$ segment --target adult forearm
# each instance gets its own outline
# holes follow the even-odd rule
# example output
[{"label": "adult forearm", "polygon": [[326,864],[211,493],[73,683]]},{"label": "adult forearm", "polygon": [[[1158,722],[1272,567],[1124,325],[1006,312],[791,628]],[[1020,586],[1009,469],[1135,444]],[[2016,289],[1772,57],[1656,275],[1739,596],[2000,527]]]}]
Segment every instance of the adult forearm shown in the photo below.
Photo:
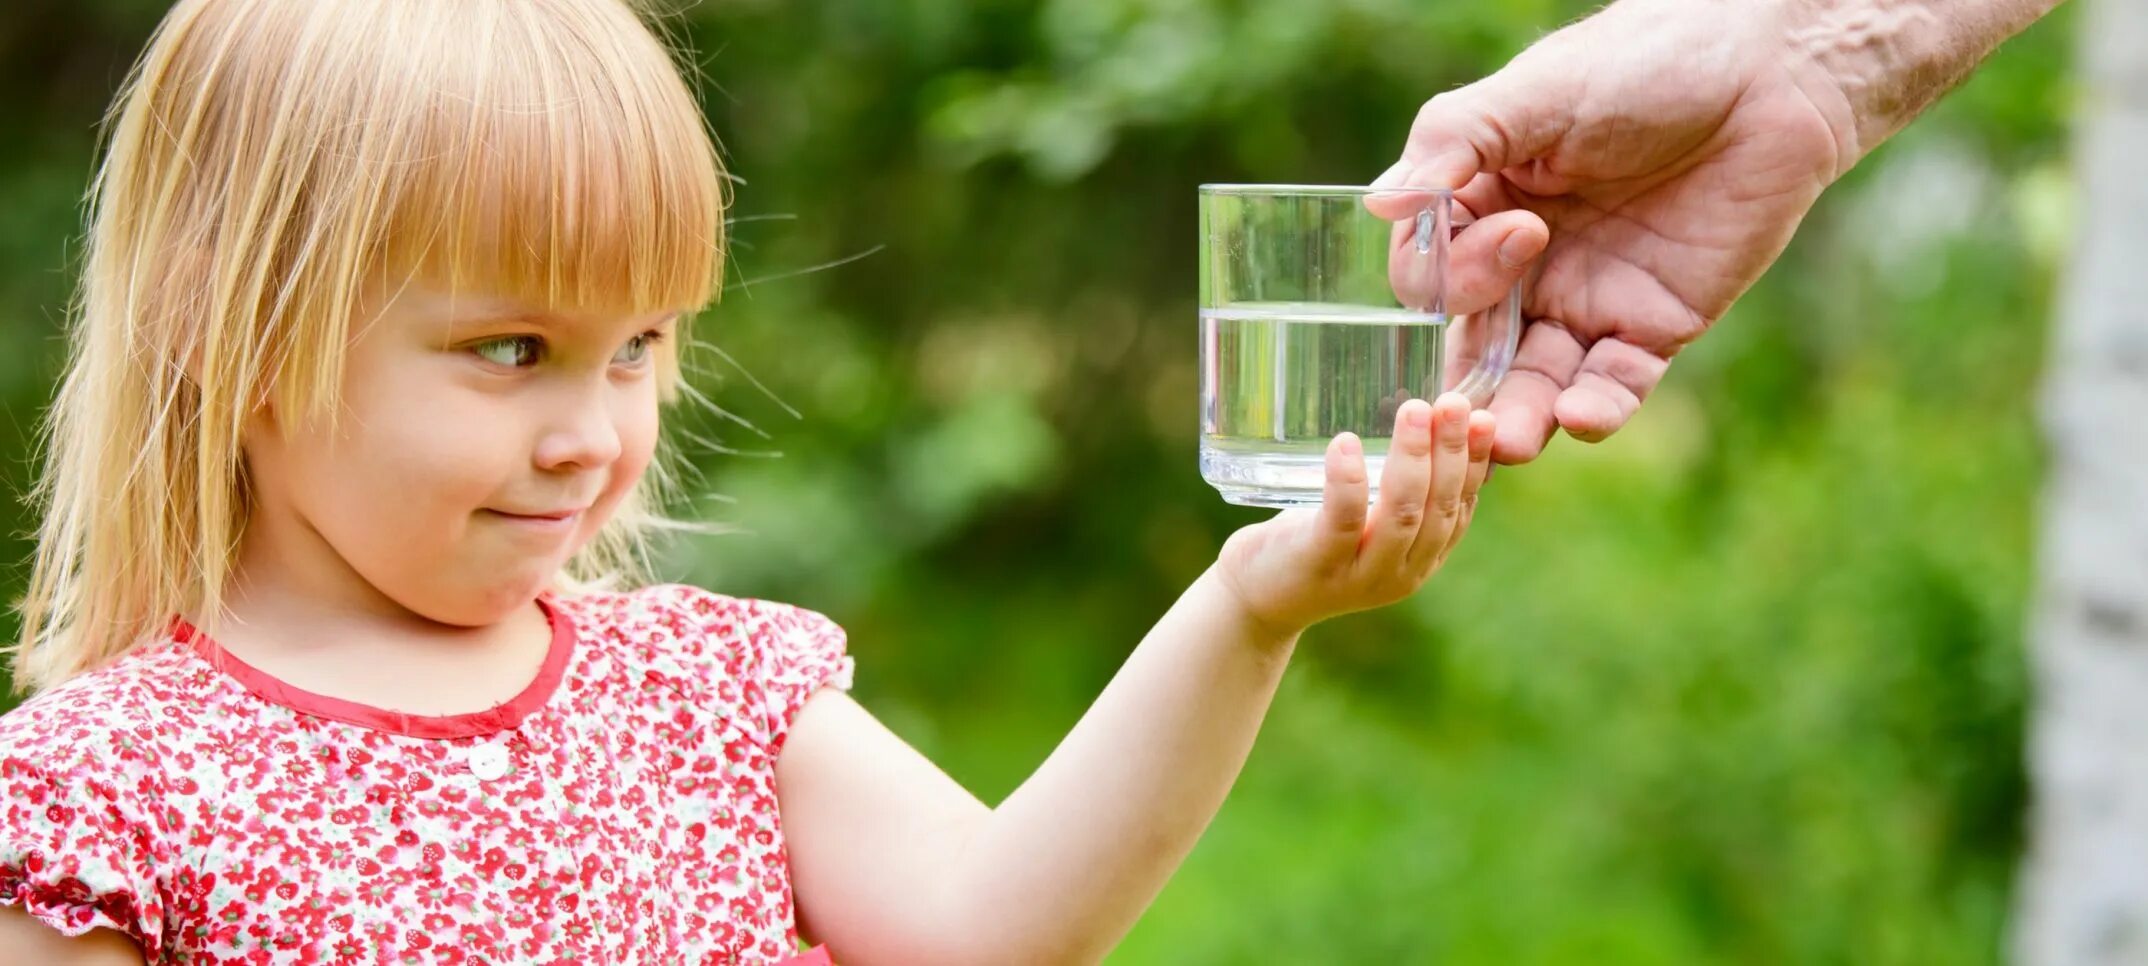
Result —
[{"label": "adult forearm", "polygon": [[1960,82],[1999,45],[2057,6],[2061,0],[1779,0],[1792,55],[1809,59],[1837,88],[1854,120],[1848,146],[1851,162],[1869,153]]},{"label": "adult forearm", "polygon": [[1297,639],[1252,622],[1212,568],[1197,579],[1147,635],[1094,704],[1044,764],[998,807],[967,843],[957,861],[966,944],[1004,963],[1094,962],[1102,957],[1138,919],[1209,823],[1241,769]]}]

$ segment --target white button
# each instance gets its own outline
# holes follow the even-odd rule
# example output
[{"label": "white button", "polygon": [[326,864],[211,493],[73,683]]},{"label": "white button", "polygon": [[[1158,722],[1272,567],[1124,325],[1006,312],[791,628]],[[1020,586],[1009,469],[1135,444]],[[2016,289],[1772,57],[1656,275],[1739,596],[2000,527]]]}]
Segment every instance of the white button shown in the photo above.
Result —
[{"label": "white button", "polygon": [[499,745],[481,745],[471,749],[468,760],[471,773],[480,780],[491,781],[503,777],[509,770],[510,757],[507,749]]}]

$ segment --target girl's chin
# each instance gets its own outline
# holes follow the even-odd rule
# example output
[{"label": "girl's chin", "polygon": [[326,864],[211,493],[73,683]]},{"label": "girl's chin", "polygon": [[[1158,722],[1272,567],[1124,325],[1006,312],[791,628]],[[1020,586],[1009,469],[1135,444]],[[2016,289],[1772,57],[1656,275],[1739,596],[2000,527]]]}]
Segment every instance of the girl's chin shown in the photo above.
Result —
[{"label": "girl's chin", "polygon": [[503,575],[488,580],[451,605],[457,613],[433,617],[437,621],[467,627],[481,627],[498,623],[515,615],[553,585],[552,574],[533,571],[527,574],[518,573],[511,577]]}]

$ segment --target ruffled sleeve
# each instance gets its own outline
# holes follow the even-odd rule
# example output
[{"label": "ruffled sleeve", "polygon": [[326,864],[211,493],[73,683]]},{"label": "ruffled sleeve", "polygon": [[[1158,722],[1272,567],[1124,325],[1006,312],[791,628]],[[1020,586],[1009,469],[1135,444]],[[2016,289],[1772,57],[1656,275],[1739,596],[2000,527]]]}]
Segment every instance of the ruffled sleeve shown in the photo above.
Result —
[{"label": "ruffled sleeve", "polygon": [[815,692],[827,685],[847,690],[852,686],[854,662],[847,652],[846,631],[824,614],[799,606],[770,600],[727,596],[684,584],[671,584],[650,591],[684,619],[676,629],[685,635],[678,643],[678,655],[690,665],[700,665],[702,672],[685,672],[686,678],[702,678],[708,694],[701,700],[735,716],[738,727],[771,752],[780,751],[798,711]]},{"label": "ruffled sleeve", "polygon": [[819,612],[794,605],[764,600],[745,600],[748,616],[742,642],[750,678],[746,696],[758,698],[751,710],[758,715],[761,734],[770,750],[780,751],[797,712],[813,694],[825,685],[850,690],[856,665],[847,652],[847,636],[843,628]]},{"label": "ruffled sleeve", "polygon": [[135,939],[151,962],[159,957],[164,911],[153,871],[153,829],[132,800],[131,791],[77,763],[85,760],[63,752],[36,752],[18,747],[0,749],[0,905],[18,905],[31,915],[69,936],[80,936],[95,928],[115,929]]}]

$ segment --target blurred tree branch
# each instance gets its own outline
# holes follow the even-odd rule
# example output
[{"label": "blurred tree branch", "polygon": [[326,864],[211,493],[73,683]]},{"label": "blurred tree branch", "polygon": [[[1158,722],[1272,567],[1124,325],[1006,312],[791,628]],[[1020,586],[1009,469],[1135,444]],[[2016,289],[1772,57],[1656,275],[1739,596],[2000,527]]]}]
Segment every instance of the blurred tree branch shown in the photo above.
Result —
[{"label": "blurred tree branch", "polygon": [[2039,581],[2030,640],[2036,682],[2029,741],[2034,790],[2030,854],[2019,900],[2016,945],[2020,961],[2039,965],[2148,963],[2148,420],[2148,211],[2148,179],[2141,174],[2148,138],[2148,3],[2101,0],[2084,12],[2080,66],[2087,97],[2077,122],[2076,163],[2084,204],[2078,248],[2065,284],[2045,386],[2044,421],[2051,454]]}]

